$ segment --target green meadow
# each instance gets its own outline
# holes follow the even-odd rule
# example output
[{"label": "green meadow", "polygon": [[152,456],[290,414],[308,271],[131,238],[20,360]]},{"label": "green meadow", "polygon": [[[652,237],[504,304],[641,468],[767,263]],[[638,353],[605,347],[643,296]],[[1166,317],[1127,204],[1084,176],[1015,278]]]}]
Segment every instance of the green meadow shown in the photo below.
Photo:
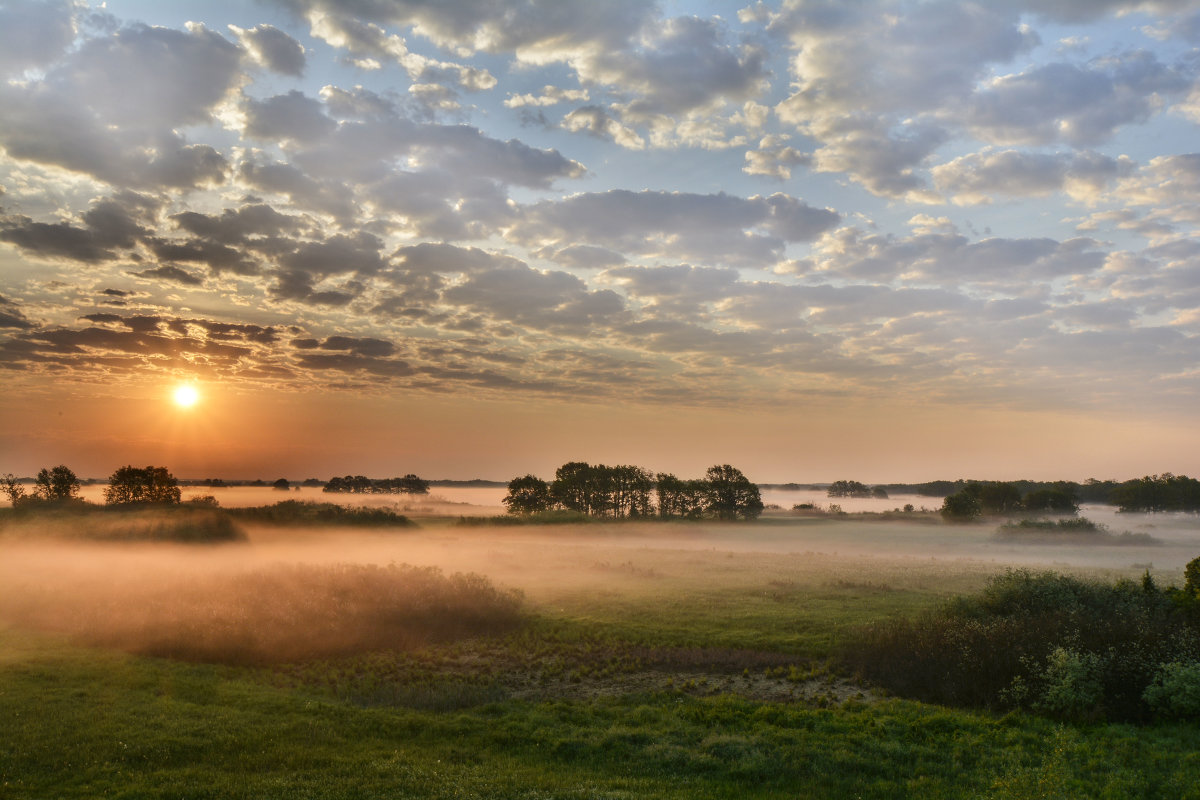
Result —
[{"label": "green meadow", "polygon": [[26,527],[0,537],[0,798],[230,798],[741,798],[752,797],[887,798],[1200,797],[1200,728],[1194,721],[1110,722],[1011,709],[938,705],[897,696],[854,673],[843,654],[863,629],[921,617],[960,597],[975,596],[1010,565],[1044,567],[1088,581],[1138,580],[1150,569],[1159,585],[1182,584],[1187,545],[1181,528],[1167,530],[1157,548],[1015,547],[988,528],[870,519],[818,520],[780,516],[754,523],[461,526],[452,518],[418,518],[419,526],[372,531],[240,522],[245,538],[209,546],[135,541],[86,542]]}]

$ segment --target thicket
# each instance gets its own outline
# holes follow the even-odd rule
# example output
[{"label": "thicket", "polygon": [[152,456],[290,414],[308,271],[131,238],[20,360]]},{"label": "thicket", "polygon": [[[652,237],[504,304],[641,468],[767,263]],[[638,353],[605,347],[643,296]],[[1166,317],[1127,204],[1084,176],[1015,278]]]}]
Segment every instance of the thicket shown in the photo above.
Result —
[{"label": "thicket", "polygon": [[1185,588],[1158,589],[1148,572],[1140,583],[1129,581],[1106,584],[1057,574],[1012,570],[992,579],[981,594],[952,600],[942,608],[913,620],[882,622],[860,630],[844,649],[842,657],[860,675],[900,695],[942,704],[1000,709],[1023,708],[1063,718],[1081,720],[1148,721],[1155,718],[1200,718],[1200,561],[1189,563]]}]

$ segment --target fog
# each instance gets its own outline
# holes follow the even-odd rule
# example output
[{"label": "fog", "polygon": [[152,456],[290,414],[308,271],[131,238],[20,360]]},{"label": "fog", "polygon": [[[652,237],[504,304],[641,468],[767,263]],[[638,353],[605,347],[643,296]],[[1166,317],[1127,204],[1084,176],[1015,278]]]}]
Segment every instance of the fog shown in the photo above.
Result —
[{"label": "fog", "polygon": [[[941,595],[974,589],[1008,566],[1048,568],[1104,577],[1137,577],[1149,567],[1161,585],[1182,584],[1182,566],[1200,554],[1200,517],[1186,514],[1119,514],[1109,507],[1085,507],[1080,513],[1119,532],[1148,533],[1158,542],[1128,546],[1064,544],[1015,544],[995,538],[996,525],[894,520],[848,515],[838,518],[797,516],[788,511],[769,511],[756,523],[606,523],[554,526],[454,526],[456,517],[493,514],[497,490],[465,489],[399,502],[422,525],[418,528],[369,531],[245,526],[246,541],[217,545],[192,545],[70,541],[70,516],[0,529],[0,621],[138,652],[208,658],[214,653],[252,662],[335,654],[363,646],[413,647],[440,637],[437,629],[413,623],[421,604],[406,587],[426,577],[388,565],[435,567],[447,575],[477,572],[501,590],[521,590],[527,611],[570,616],[582,609],[619,609],[645,603],[719,603],[721,592],[760,594],[780,585],[821,592],[832,586],[882,586]],[[426,582],[460,604],[441,624],[473,632],[512,622],[486,604],[500,595],[461,595],[460,589]],[[226,506],[260,504],[280,499],[282,491],[238,488],[214,491]],[[395,497],[334,497],[310,490],[290,493],[291,498],[396,503]],[[775,493],[780,499],[811,503],[799,493]],[[897,497],[886,501],[891,509],[915,500]],[[396,603],[408,608],[397,623]]]}]

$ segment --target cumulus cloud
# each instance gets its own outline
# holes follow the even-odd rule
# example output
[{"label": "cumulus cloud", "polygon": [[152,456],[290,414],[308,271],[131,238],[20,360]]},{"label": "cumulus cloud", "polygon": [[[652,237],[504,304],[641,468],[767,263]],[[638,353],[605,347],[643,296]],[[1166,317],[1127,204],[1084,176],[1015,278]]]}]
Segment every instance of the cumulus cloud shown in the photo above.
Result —
[{"label": "cumulus cloud", "polygon": [[1111,139],[1119,127],[1144,121],[1159,110],[1164,98],[1183,95],[1193,85],[1197,70],[1188,66],[1172,67],[1159,62],[1156,56],[1146,51],[1136,51],[1098,59],[1085,64],[1055,63],[1037,66],[1024,72],[996,78],[968,101],[964,119],[972,134],[985,141],[1003,144],[1050,144],[1062,141],[1077,147],[1093,146]]},{"label": "cumulus cloud", "polygon": [[279,74],[299,77],[303,75],[306,65],[306,52],[303,46],[288,34],[270,25],[262,24],[252,29],[243,29],[233,25],[227,26],[237,37],[241,44],[259,64]]},{"label": "cumulus cloud", "polygon": [[566,89],[547,84],[542,90],[541,94],[535,95],[531,93],[519,94],[510,94],[503,104],[507,107],[511,108],[536,107],[546,107],[569,102],[588,102],[590,93],[585,89]]},{"label": "cumulus cloud", "polygon": [[745,156],[746,165],[742,168],[744,172],[751,175],[761,175],[782,180],[790,179],[794,166],[808,165],[812,163],[812,155],[801,151],[787,144],[785,138],[777,135],[769,135],[761,138],[756,149],[746,151]]},{"label": "cumulus cloud", "polygon": [[932,169],[931,174],[938,190],[949,195],[954,202],[965,205],[989,204],[996,196],[1021,197],[1043,196],[1060,191],[1082,202],[1097,201],[1116,180],[1133,172],[1136,165],[1126,156],[1112,158],[1093,151],[1077,152],[1035,153],[1019,150],[988,150],[960,157]]},{"label": "cumulus cloud", "polygon": [[572,132],[584,132],[601,139],[606,139],[630,150],[641,150],[645,148],[645,140],[633,129],[624,125],[614,118],[602,107],[594,105],[587,105],[574,110],[566,115],[562,122],[562,128]]}]

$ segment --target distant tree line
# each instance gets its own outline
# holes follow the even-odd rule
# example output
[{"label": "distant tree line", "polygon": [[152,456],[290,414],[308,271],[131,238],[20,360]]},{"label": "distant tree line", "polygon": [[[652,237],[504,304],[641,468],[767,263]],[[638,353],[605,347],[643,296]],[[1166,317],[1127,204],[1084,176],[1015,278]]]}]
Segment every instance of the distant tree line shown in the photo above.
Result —
[{"label": "distant tree line", "polygon": [[429,481],[424,480],[413,474],[397,478],[373,479],[360,475],[355,476],[333,477],[325,485],[323,491],[334,493],[378,494],[406,493],[411,494],[424,494],[429,492]]},{"label": "distant tree line", "polygon": [[1009,514],[1023,512],[1074,514],[1078,511],[1078,503],[1074,494],[1066,487],[1034,489],[1023,495],[1016,484],[1005,482],[969,482],[956,492],[946,497],[940,510],[943,517],[950,519],[970,519],[986,514]]},{"label": "distant tree line", "polygon": [[1170,473],[1165,473],[1124,482],[1112,491],[1109,499],[1123,511],[1189,511],[1194,512],[1200,510],[1200,481],[1186,476],[1176,476]]},{"label": "distant tree line", "polygon": [[512,515],[528,515],[558,509],[607,518],[755,519],[764,510],[758,488],[737,469],[729,465],[714,465],[702,479],[681,479],[669,473],[653,474],[644,468],[630,465],[609,466],[584,462],[569,462],[559,467],[551,483],[532,475],[515,478],[508,484],[508,493],[502,501]]}]

